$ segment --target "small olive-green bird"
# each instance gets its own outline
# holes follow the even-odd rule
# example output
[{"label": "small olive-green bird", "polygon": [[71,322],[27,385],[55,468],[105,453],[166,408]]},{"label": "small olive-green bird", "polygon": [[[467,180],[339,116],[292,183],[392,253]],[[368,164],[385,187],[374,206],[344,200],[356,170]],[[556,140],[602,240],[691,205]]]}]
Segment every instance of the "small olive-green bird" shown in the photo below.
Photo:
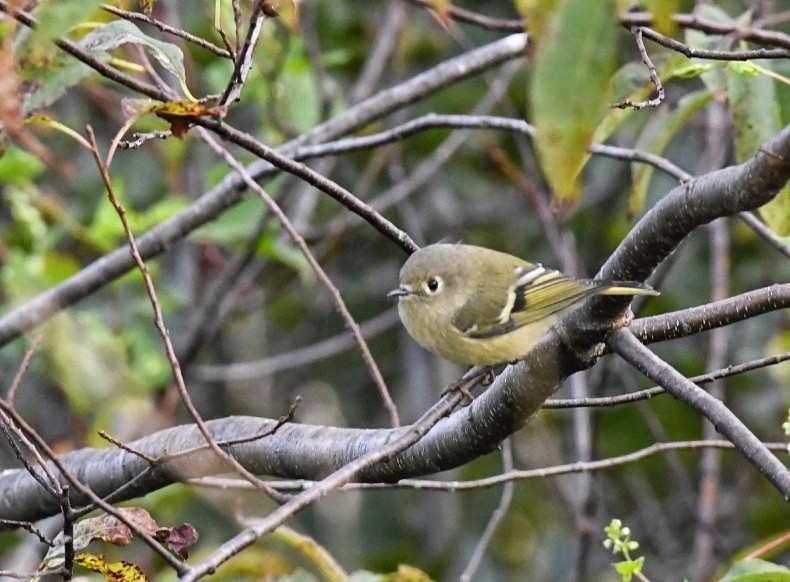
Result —
[{"label": "small olive-green bird", "polygon": [[575,279],[541,265],[530,263],[508,254],[473,245],[440,243],[424,247],[411,255],[400,271],[400,286],[387,295],[399,298],[398,311],[404,326],[417,342],[427,349],[461,365],[493,365],[512,362],[524,357],[550,327],[555,324],[562,314],[578,306],[583,299],[593,295],[659,295],[651,287],[638,283]]}]

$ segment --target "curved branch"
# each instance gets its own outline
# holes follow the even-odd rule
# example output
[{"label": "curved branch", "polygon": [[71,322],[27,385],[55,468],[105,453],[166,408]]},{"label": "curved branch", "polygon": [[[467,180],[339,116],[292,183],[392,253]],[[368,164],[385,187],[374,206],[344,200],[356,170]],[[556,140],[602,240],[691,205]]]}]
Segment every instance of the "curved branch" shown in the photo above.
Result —
[{"label": "curved branch", "polygon": [[[606,331],[601,318],[613,305],[591,300],[587,306],[566,316],[560,329],[573,350],[564,344],[557,333],[547,333],[524,360],[506,368],[491,387],[467,407],[440,421],[422,440],[404,452],[362,471],[357,478],[364,481],[392,481],[456,467],[496,448],[501,440],[525,424],[568,375],[592,363],[581,361],[575,356],[587,343],[599,341]],[[717,217],[751,209],[769,200],[787,180],[790,169],[790,126],[772,139],[749,162],[706,175],[674,190],[640,220],[601,271],[608,278],[642,280],[691,230]],[[362,455],[382,447],[410,429],[349,429],[287,424],[262,440],[231,445],[229,449],[245,467],[256,473],[295,478],[319,479]],[[123,500],[139,496],[185,478],[209,474],[224,469],[209,452],[199,451],[150,470],[147,461],[127,451],[114,449],[85,449],[62,456],[66,466],[99,495],[108,495],[141,475],[145,475],[123,490]],[[40,491],[40,486],[24,471],[11,471],[0,475],[0,517],[31,521],[59,511]],[[205,442],[196,427],[188,426],[165,430],[130,444],[134,450],[139,450],[154,458],[199,446]],[[209,426],[217,441],[224,442],[246,436],[265,433],[276,421],[241,416],[214,421]],[[580,339],[573,331],[584,331]]]},{"label": "curved branch", "polygon": [[717,218],[755,209],[769,202],[790,179],[790,124],[762,146],[754,156],[742,164],[721,169],[693,179],[674,188],[646,214],[629,233],[599,271],[598,276],[605,279],[644,281],[650,274],[691,231]]}]

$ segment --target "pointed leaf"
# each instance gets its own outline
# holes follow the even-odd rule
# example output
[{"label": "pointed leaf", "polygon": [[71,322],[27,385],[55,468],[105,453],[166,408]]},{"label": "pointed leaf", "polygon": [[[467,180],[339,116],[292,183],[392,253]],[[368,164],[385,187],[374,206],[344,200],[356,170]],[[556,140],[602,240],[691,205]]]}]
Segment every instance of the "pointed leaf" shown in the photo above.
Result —
[{"label": "pointed leaf", "polygon": [[757,559],[748,559],[736,562],[719,582],[790,582],[790,569],[780,565]]},{"label": "pointed leaf", "polygon": [[[23,113],[26,117],[38,110],[51,106],[71,88],[95,72],[92,68],[81,62],[72,60],[63,66],[55,68],[47,72],[39,82],[39,85],[23,103]],[[102,60],[106,60],[106,55],[96,56]]]},{"label": "pointed leaf", "polygon": [[149,49],[149,53],[169,72],[178,78],[183,87],[186,83],[186,75],[183,63],[183,54],[179,47],[173,44],[157,40],[146,35],[134,24],[125,20],[117,20],[92,31],[80,40],[80,45],[84,48],[93,52],[101,52],[110,51],[124,44],[131,43],[141,45]]},{"label": "pointed leaf", "polygon": [[616,52],[615,19],[610,3],[605,1],[567,0],[551,17],[535,56],[535,71],[530,93],[532,116],[538,130],[536,142],[543,171],[558,199],[574,203],[578,198],[580,189],[579,174],[586,159],[586,152],[598,123],[605,114],[610,101],[610,79],[614,69]]},{"label": "pointed leaf", "polygon": [[77,25],[86,20],[101,6],[101,0],[53,0],[39,5],[35,11],[38,21],[35,34],[47,40],[51,40],[64,35]]},{"label": "pointed leaf", "polygon": [[[754,69],[740,65],[733,67],[728,66],[725,72],[733,125],[734,143],[736,160],[741,163],[750,158],[766,140],[777,133],[783,127],[775,81],[766,75],[753,75]],[[790,236],[790,185],[786,185],[772,201],[760,208],[760,214],[771,229],[781,236]]]}]

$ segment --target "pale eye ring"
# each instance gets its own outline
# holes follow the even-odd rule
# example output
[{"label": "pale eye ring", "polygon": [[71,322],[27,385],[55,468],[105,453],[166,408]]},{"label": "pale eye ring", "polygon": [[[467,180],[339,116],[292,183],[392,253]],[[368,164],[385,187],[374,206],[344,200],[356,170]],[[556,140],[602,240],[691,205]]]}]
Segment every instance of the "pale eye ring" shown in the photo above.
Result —
[{"label": "pale eye ring", "polygon": [[426,288],[429,294],[435,294],[440,290],[442,283],[441,279],[438,277],[430,277],[426,283]]}]

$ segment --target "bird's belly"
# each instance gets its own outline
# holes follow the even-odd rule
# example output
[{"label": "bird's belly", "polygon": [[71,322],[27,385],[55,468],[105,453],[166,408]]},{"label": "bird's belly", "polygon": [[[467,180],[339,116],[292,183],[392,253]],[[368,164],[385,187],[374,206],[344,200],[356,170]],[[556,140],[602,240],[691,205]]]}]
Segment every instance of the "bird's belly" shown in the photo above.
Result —
[{"label": "bird's belly", "polygon": [[486,366],[512,362],[523,358],[534,346],[540,338],[557,320],[556,315],[534,322],[502,335],[482,338],[476,338],[461,336],[459,342],[448,341],[434,347],[437,352],[444,357],[450,360],[463,365],[481,365]]}]

